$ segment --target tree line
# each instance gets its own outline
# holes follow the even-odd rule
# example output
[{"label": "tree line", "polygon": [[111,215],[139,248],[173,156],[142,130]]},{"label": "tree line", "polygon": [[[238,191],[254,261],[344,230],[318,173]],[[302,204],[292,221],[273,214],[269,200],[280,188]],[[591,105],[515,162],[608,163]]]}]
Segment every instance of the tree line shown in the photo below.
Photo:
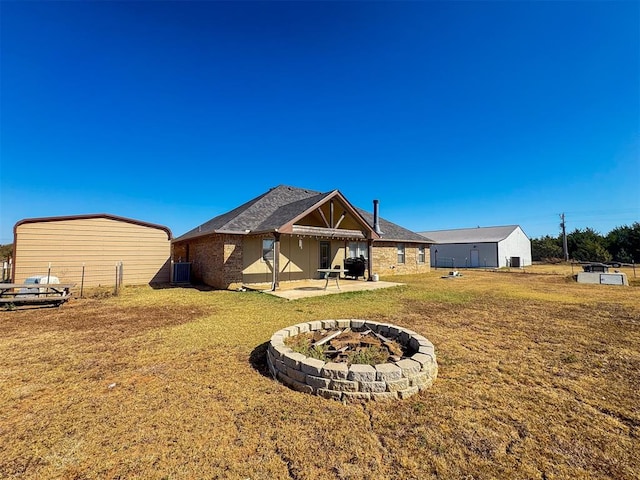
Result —
[{"label": "tree line", "polygon": [[[602,262],[616,261],[625,263],[640,262],[640,222],[635,222],[630,226],[621,226],[611,230],[607,235],[602,235],[590,228],[576,229],[567,235],[568,258],[572,260]],[[537,238],[531,239],[532,255],[532,261],[557,261],[564,258],[562,234],[556,237],[548,235]]]}]

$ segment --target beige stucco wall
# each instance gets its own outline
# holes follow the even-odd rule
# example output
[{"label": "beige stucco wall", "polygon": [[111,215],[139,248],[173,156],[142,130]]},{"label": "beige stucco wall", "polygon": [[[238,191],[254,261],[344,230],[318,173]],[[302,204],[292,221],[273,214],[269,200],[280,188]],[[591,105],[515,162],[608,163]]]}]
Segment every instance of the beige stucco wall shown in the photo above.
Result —
[{"label": "beige stucco wall", "polygon": [[56,276],[64,283],[81,283],[84,264],[84,286],[115,285],[116,263],[123,262],[123,285],[169,282],[170,273],[170,240],[165,229],[107,218],[81,218],[54,221],[29,222],[17,225],[16,230],[14,262],[15,266],[14,282],[21,283],[29,276],[47,274],[49,263],[51,264],[51,275]]},{"label": "beige stucco wall", "polygon": [[[319,245],[320,241],[314,238],[288,235],[282,235],[280,241],[280,251],[279,264],[280,272],[279,281],[292,281],[313,278],[319,278],[317,271],[319,267]],[[272,262],[262,260],[262,239],[271,237],[244,237],[243,264],[242,279],[245,284],[260,283],[271,283],[273,279],[273,267]],[[331,241],[331,265],[342,264],[344,257],[344,241]]]},{"label": "beige stucco wall", "polygon": [[372,273],[376,273],[382,276],[404,274],[409,274],[426,273],[430,271],[430,253],[428,245],[424,245],[425,249],[425,263],[418,263],[418,244],[405,243],[405,261],[402,265],[398,263],[397,250],[398,243],[392,242],[374,242],[373,247],[373,254]]}]

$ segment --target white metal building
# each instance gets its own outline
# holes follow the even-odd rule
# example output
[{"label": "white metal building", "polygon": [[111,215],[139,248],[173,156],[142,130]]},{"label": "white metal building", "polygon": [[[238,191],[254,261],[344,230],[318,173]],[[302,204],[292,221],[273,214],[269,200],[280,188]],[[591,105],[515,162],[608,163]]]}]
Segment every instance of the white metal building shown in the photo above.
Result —
[{"label": "white metal building", "polygon": [[420,234],[430,239],[434,242],[431,248],[431,265],[435,267],[450,268],[483,268],[522,267],[531,265],[531,242],[519,225],[510,225],[508,226],[482,227],[461,229],[419,232]]}]

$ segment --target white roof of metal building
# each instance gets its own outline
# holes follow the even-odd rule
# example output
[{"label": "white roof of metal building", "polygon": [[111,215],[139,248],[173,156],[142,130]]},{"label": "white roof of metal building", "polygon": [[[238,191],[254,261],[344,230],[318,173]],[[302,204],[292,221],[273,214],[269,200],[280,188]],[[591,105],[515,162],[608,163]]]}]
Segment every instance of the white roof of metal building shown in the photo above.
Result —
[{"label": "white roof of metal building", "polygon": [[477,243],[498,242],[503,240],[508,237],[511,233],[519,227],[518,225],[509,225],[507,226],[483,227],[459,229],[434,231],[429,231],[419,232],[420,234],[432,240],[437,244],[472,243]]}]

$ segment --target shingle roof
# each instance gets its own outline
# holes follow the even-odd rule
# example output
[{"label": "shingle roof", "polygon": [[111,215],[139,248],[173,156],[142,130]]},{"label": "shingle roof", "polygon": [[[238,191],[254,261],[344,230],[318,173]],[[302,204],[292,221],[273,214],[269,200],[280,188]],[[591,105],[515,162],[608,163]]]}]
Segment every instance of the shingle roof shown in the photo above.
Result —
[{"label": "shingle roof", "polygon": [[439,244],[466,243],[475,243],[498,242],[508,237],[515,229],[520,227],[517,225],[509,225],[507,226],[483,227],[460,229],[420,232],[420,235],[430,238],[434,243]]},{"label": "shingle roof", "polygon": [[[380,240],[387,241],[411,242],[428,243],[432,243],[432,241],[424,236],[404,228],[398,225],[379,217],[379,227],[382,232]],[[373,229],[373,214],[358,208],[355,208],[358,212],[369,224]]]},{"label": "shingle roof", "polygon": [[236,208],[228,212],[213,218],[176,239],[179,241],[217,232],[242,233],[248,231],[265,231],[274,230],[304,211],[327,195],[320,192],[293,187],[280,185]]},{"label": "shingle roof", "polygon": [[[271,189],[267,192],[228,212],[218,216],[191,230],[174,241],[180,241],[214,233],[230,233],[243,234],[248,231],[255,232],[268,232],[279,228],[291,221],[314,205],[318,203],[335,192],[336,190],[324,193],[290,186],[281,185]],[[423,236],[380,218],[378,222],[383,233],[382,240],[429,243]],[[373,229],[373,214],[356,208],[357,211]]]}]

